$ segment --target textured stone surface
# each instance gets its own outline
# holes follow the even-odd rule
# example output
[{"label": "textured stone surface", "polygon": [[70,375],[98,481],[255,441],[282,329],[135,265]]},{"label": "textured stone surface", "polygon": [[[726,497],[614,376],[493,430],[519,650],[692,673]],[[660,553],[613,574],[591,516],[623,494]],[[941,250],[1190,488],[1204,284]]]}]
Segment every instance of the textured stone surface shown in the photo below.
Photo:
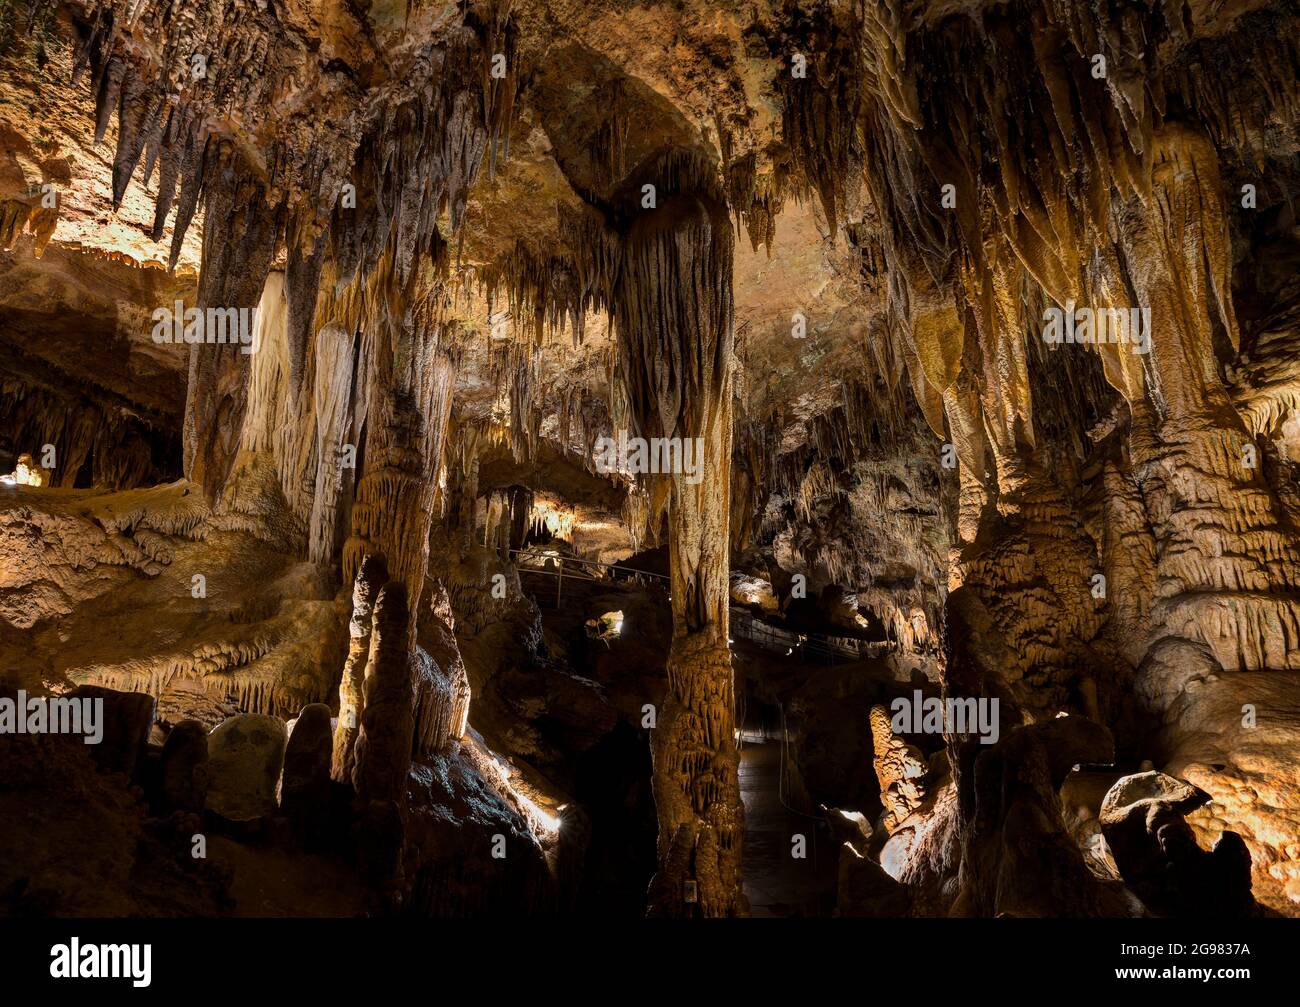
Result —
[{"label": "textured stone surface", "polygon": [[172,728],[164,744],[160,759],[161,788],[167,808],[200,813],[204,809],[210,782],[210,773],[208,765],[208,732],[200,722],[186,719]]},{"label": "textured stone surface", "polygon": [[1100,825],[1122,877],[1144,901],[1159,912],[1212,917],[1251,915],[1256,907],[1251,892],[1251,856],[1243,839],[1234,832],[1223,832],[1209,852],[1202,850],[1184,817],[1209,802],[1211,796],[1198,788],[1160,772],[1153,771],[1120,778],[1107,793],[1101,808]]},{"label": "textured stone surface", "polygon": [[285,750],[279,794],[281,810],[307,834],[320,828],[330,798],[330,768],[332,745],[332,727],[329,707],[320,703],[304,706],[290,726]]},{"label": "textured stone surface", "polygon": [[88,699],[102,706],[101,729],[103,733],[100,743],[89,746],[93,760],[104,770],[122,773],[128,777],[133,776],[144,754],[156,713],[156,702],[153,697],[142,693],[124,692],[97,686],[86,685],[77,687],[68,694],[70,698],[80,700]]},{"label": "textured stone surface", "polygon": [[284,761],[286,738],[285,722],[271,716],[258,714],[244,714],[228,719],[212,731],[208,738],[210,785],[208,796],[208,808],[231,821],[248,821],[272,814],[276,809],[276,788]]}]

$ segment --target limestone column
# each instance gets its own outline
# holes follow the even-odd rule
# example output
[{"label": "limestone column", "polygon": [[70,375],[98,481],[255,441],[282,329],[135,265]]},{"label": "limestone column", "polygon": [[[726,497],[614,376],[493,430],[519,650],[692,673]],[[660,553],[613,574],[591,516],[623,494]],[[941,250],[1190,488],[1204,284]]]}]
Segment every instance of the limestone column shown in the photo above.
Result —
[{"label": "limestone column", "polygon": [[[636,433],[645,438],[668,437],[703,448],[697,477],[681,470],[669,473],[670,529],[669,553],[674,631],[668,663],[668,690],[652,736],[653,784],[659,821],[659,870],[650,888],[651,915],[734,916],[746,912],[740,877],[743,819],[734,728],[734,678],[728,641],[728,555],[733,361],[732,230],[723,206],[690,196],[677,196],[638,216],[626,236],[622,279],[615,304],[622,373]],[[698,905],[686,903],[687,881],[694,881]]]}]

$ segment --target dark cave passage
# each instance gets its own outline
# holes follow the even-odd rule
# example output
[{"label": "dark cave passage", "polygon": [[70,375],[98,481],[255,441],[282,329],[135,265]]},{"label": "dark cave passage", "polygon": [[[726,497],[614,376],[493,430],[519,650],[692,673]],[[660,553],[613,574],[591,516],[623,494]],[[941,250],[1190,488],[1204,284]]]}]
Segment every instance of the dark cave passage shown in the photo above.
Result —
[{"label": "dark cave passage", "polygon": [[783,792],[784,759],[780,740],[764,740],[742,743],[739,776],[746,821],[743,867],[744,887],[753,917],[827,916],[833,907],[838,850],[820,817],[802,814],[785,804]]}]

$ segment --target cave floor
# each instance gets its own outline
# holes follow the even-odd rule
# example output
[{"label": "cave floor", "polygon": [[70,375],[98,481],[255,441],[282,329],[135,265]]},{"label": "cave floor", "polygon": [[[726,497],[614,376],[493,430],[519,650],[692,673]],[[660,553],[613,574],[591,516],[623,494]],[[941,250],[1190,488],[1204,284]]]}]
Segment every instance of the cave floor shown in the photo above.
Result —
[{"label": "cave floor", "polygon": [[[746,819],[745,844],[743,854],[743,884],[752,917],[789,917],[830,915],[833,907],[838,853],[822,823],[784,806],[780,792],[781,752],[779,742],[745,744],[741,751],[739,778]],[[806,856],[801,860],[792,855],[794,836],[803,834]]]}]

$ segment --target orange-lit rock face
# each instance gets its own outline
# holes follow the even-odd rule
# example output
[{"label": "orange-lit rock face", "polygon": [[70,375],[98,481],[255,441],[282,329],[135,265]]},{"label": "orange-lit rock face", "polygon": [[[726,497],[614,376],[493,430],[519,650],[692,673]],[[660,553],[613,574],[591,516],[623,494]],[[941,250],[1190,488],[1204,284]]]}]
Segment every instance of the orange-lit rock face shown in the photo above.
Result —
[{"label": "orange-lit rock face", "polygon": [[[293,840],[321,854],[340,897],[324,907],[283,882],[276,911],[722,915],[754,913],[991,915],[1300,912],[1300,228],[1300,95],[1296,13],[1283,2],[922,4],[830,0],[652,3],[474,0],[465,4],[119,0],[14,0],[0,7],[0,482],[0,684],[59,697],[90,685],[155,699],[151,744],[182,750],[187,805],[203,801],[204,736],[234,715],[302,720],[289,785]],[[996,742],[892,727],[890,702],[915,693],[998,701]],[[827,815],[864,825],[835,869],[796,880],[769,856],[772,833]],[[235,845],[235,861],[256,882],[290,854]],[[183,901],[199,911],[220,902],[219,883],[195,875]],[[608,463],[608,444],[639,446],[656,464]],[[125,791],[95,814],[136,816]],[[215,332],[225,318],[248,322],[244,342]],[[81,761],[51,760],[66,784]],[[260,786],[261,818],[281,813]]]},{"label": "orange-lit rock face", "polygon": [[48,484],[49,472],[37,464],[30,454],[19,455],[16,468],[12,476],[6,478],[9,485],[30,486],[38,487]]}]

